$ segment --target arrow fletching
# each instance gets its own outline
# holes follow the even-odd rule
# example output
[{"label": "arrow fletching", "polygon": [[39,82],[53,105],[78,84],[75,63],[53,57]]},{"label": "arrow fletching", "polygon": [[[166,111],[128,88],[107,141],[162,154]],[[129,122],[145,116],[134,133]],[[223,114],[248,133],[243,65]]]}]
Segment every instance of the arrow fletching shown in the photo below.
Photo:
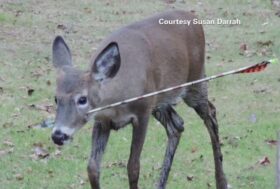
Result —
[{"label": "arrow fletching", "polygon": [[247,68],[243,70],[241,70],[237,72],[236,73],[236,74],[241,73],[254,73],[263,71],[267,66],[267,65],[271,63],[270,61],[263,61],[263,62],[256,64]]}]

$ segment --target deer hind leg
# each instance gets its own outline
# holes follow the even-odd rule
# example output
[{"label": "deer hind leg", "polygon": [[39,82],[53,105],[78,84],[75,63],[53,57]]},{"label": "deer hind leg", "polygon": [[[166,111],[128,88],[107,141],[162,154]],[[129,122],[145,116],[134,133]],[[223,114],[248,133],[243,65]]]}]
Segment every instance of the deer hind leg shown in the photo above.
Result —
[{"label": "deer hind leg", "polygon": [[176,150],[177,146],[178,146],[181,134],[182,133],[184,129],[183,125],[184,123],[182,119],[176,112],[172,107],[171,105],[166,104],[160,106],[153,110],[153,115],[164,127],[166,131],[168,138],[168,142],[165,154],[164,161],[162,167],[160,178],[158,185],[158,189],[163,189],[165,188],[169,173]]},{"label": "deer hind leg", "polygon": [[183,98],[186,104],[193,108],[201,118],[204,122],[205,125],[210,135],[212,146],[214,158],[215,168],[216,188],[219,189],[227,189],[227,183],[225,175],[223,169],[223,163],[222,165],[223,158],[220,145],[218,125],[216,117],[216,110],[214,105],[208,100],[207,93],[207,86],[206,82],[201,84],[195,85],[189,88],[188,87],[187,95]]}]

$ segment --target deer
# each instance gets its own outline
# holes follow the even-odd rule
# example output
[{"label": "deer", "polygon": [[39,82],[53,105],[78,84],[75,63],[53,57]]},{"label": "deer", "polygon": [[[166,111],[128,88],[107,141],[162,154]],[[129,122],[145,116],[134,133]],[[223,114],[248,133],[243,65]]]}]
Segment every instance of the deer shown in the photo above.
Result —
[{"label": "deer", "polygon": [[56,110],[55,122],[51,137],[54,143],[58,145],[63,145],[72,139],[74,134],[90,120],[94,120],[92,135],[92,147],[87,169],[90,183],[92,189],[100,189],[100,168],[102,159],[111,131],[120,129],[128,125],[132,125],[132,138],[129,158],[127,165],[127,170],[130,189],[139,189],[138,182],[140,170],[140,158],[148,126],[149,118],[153,117],[162,125],[166,132],[168,140],[159,180],[155,187],[159,189],[165,189],[174,156],[184,128],[184,122],[175,109],[176,104],[181,100],[195,111],[204,122],[210,136],[213,152],[215,169],[216,189],[227,189],[228,185],[223,168],[223,159],[219,137],[219,132],[215,106],[208,99],[208,87],[206,82],[201,83],[155,96],[143,99],[113,108],[100,111],[92,115],[88,114],[91,109],[176,85],[206,77],[204,64],[205,52],[205,38],[202,25],[194,24],[160,24],[158,19],[173,20],[192,20],[197,17],[192,13],[181,10],[173,10],[157,14],[145,19],[123,27],[115,31],[105,38],[91,58],[89,69],[84,71],[73,66],[71,52],[67,44],[61,36],[56,36],[52,44],[53,64],[57,71],[56,88],[55,96]]}]

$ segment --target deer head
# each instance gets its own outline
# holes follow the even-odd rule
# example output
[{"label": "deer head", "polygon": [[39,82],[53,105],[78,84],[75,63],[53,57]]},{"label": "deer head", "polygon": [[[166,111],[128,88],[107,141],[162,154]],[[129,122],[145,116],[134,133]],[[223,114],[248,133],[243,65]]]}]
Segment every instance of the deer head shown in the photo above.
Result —
[{"label": "deer head", "polygon": [[[55,102],[57,106],[55,122],[55,125],[52,132],[52,139],[56,145],[62,145],[67,141],[72,138],[73,134],[89,121],[89,116],[87,113],[91,108],[97,107],[100,102],[100,98],[99,89],[106,80],[115,76],[120,66],[120,57],[117,44],[115,43],[111,43],[98,55],[93,64],[91,69],[92,69],[91,76],[88,71],[82,71],[74,67],[72,63],[71,51],[61,36],[57,36],[53,43],[53,64],[57,71]],[[89,87],[90,89],[90,95],[89,92]]]}]

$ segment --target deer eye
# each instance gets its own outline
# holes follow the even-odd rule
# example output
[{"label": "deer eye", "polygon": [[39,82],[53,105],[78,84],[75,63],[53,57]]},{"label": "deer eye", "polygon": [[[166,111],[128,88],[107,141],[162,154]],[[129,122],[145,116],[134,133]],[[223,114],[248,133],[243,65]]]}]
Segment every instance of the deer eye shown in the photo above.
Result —
[{"label": "deer eye", "polygon": [[87,97],[83,96],[82,96],[78,99],[77,103],[80,105],[85,105],[87,102]]}]

